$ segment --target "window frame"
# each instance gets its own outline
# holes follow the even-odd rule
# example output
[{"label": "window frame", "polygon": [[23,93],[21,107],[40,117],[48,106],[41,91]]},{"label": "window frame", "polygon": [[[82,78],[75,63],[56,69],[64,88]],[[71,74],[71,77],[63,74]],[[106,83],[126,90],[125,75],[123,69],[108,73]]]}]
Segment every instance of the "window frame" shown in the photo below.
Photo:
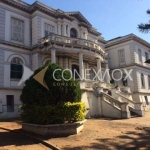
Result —
[{"label": "window frame", "polygon": [[145,74],[141,73],[141,85],[143,89],[145,86],[145,82],[144,75]]},{"label": "window frame", "polygon": [[[24,38],[25,24],[24,26],[25,22],[23,19],[18,18],[14,16],[11,16],[11,25],[10,23],[11,31],[11,37],[10,37],[12,41],[23,43],[24,43]],[[13,38],[13,31],[14,33],[13,28],[13,19],[18,20],[16,21],[21,21],[22,23],[21,30],[21,34],[20,35],[21,39],[20,40]],[[16,32],[16,34],[17,34],[17,33]]]},{"label": "window frame", "polygon": [[148,52],[145,52],[145,60],[148,60],[149,59],[149,55]]},{"label": "window frame", "polygon": [[[125,53],[124,49],[120,49],[122,50],[118,50],[119,62],[120,63],[125,63]],[[120,53],[123,52],[122,54]],[[121,57],[121,55],[122,55],[122,56]]]},{"label": "window frame", "polygon": [[147,105],[149,105],[150,103],[148,100],[148,97],[146,96],[144,96],[146,104]]},{"label": "window frame", "polygon": [[[44,23],[44,28],[45,26],[44,31],[45,36],[48,36],[51,34],[49,33],[55,33],[55,26],[50,24],[51,23]],[[46,25],[48,27],[49,25],[50,29],[53,29],[51,31],[46,29]],[[46,31],[48,34],[46,35]]]},{"label": "window frame", "polygon": [[[14,95],[6,95],[6,100],[7,112],[14,112],[15,110],[14,99]],[[7,101],[10,100],[8,97],[12,97],[11,101],[12,100],[13,101],[9,103],[12,103],[12,105],[8,105],[9,102]]]},{"label": "window frame", "polygon": [[[13,80],[20,80],[22,78],[23,72],[23,65],[22,67],[23,62],[22,59],[19,58],[19,57],[15,57],[11,59],[10,68],[10,79]],[[21,68],[20,70],[18,69]]]},{"label": "window frame", "polygon": [[150,89],[150,75],[148,75],[148,86]]},{"label": "window frame", "polygon": [[138,53],[139,63],[142,63],[142,53],[141,49],[138,49]]}]

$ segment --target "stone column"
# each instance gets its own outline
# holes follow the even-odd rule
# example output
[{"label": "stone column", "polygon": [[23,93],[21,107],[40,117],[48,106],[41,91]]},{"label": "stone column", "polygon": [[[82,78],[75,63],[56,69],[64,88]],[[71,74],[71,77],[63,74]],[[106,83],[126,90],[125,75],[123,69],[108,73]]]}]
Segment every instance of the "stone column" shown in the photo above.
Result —
[{"label": "stone column", "polygon": [[63,60],[60,56],[59,61],[59,67],[60,65],[63,69],[64,66],[63,65]]},{"label": "stone column", "polygon": [[64,67],[65,69],[69,69],[69,65],[68,62],[69,62],[67,57],[66,59],[65,57],[64,62]]},{"label": "stone column", "polygon": [[58,32],[57,30],[59,36],[60,34],[61,36],[61,25],[62,24],[58,23]]},{"label": "stone column", "polygon": [[63,36],[67,36],[66,31],[66,24],[63,24]]},{"label": "stone column", "polygon": [[68,27],[67,36],[70,37],[70,28],[71,28],[69,24]]},{"label": "stone column", "polygon": [[97,60],[97,71],[98,75],[97,73],[98,79],[98,80],[102,81],[102,77],[101,66],[101,59],[99,57]]},{"label": "stone column", "polygon": [[51,63],[56,63],[56,51],[55,50],[51,50]]},{"label": "stone column", "polygon": [[69,69],[72,70],[71,58],[70,60],[69,58]]},{"label": "stone column", "polygon": [[109,83],[110,83],[110,77],[108,73],[109,73],[108,67],[108,63],[106,63],[106,68],[105,69],[107,70],[106,75],[106,82]]},{"label": "stone column", "polygon": [[84,69],[83,58],[83,54],[81,53],[79,53],[79,71],[81,80],[85,79],[84,78]]}]

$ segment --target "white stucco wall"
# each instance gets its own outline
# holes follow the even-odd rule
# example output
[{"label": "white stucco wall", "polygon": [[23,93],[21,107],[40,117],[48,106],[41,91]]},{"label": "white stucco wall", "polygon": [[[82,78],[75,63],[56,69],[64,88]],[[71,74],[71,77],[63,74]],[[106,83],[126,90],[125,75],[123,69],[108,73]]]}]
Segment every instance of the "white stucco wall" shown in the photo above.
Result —
[{"label": "white stucco wall", "polygon": [[[0,112],[0,119],[6,118],[19,117],[20,115],[20,111],[19,107],[21,104],[20,98],[21,92],[21,90],[0,90],[0,103],[1,101],[0,106],[2,108]],[[6,96],[8,95],[14,95],[14,112],[7,112],[7,103]]]}]

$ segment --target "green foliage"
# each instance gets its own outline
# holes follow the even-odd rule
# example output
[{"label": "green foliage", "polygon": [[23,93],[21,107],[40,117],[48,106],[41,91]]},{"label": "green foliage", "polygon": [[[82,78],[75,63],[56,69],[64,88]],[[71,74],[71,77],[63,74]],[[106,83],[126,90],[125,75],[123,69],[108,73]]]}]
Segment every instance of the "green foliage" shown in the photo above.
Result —
[{"label": "green foliage", "polygon": [[[150,19],[148,23],[142,23],[138,25],[138,27],[139,31],[145,33],[149,33],[150,31]],[[146,11],[149,16],[150,14],[150,10],[148,10]]]},{"label": "green foliage", "polygon": [[29,105],[31,106],[26,105],[22,105],[21,108],[23,110],[23,114],[22,112],[21,116],[24,122],[36,124],[40,124],[44,125],[51,124],[55,124],[69,122],[73,122],[80,121],[84,120],[85,116],[85,104],[81,102],[76,103],[72,103],[66,102],[68,103],[59,104],[56,106],[45,106]]},{"label": "green foliage", "polygon": [[[21,100],[23,104],[21,107],[22,111],[22,112],[21,116],[24,122],[28,123],[41,124],[45,125],[46,124],[54,124],[68,122],[73,122],[77,121],[84,120],[85,116],[84,112],[85,112],[85,104],[80,102],[81,98],[81,90],[79,86],[78,82],[71,78],[71,75],[69,71],[65,71],[63,75],[65,79],[71,79],[67,81],[65,80],[64,80],[62,76],[63,68],[60,67],[56,64],[52,64],[50,63],[46,65],[42,67],[41,67],[35,71],[33,76],[28,80],[25,83],[21,96]],[[33,77],[34,76],[46,67],[47,66],[48,66],[48,68],[45,74],[44,79],[44,80],[47,85],[49,89],[50,90],[48,90],[35,80]],[[56,69],[60,69],[55,74],[55,78],[57,79],[61,79],[61,81],[56,81],[53,77],[53,73]]]},{"label": "green foliage", "polygon": [[[30,79],[26,81],[21,96],[21,100],[23,104],[34,105],[46,106],[49,105],[57,105],[58,103],[65,102],[79,102],[81,99],[81,90],[77,81],[72,78],[71,80],[67,81],[65,81],[62,77],[63,68],[62,68],[56,64],[54,64],[48,63],[50,64],[44,65],[46,66],[41,67],[34,72],[34,75],[30,77]],[[45,74],[44,79],[49,89],[50,90],[48,90],[35,80],[34,81],[33,76],[34,76],[47,66],[48,65],[48,69]],[[65,71],[64,73],[64,77],[65,79],[69,79],[71,76],[71,75],[69,71]],[[57,71],[56,70],[55,77],[57,79],[61,79],[61,81],[55,81],[53,77],[53,73],[55,70],[56,69],[62,69]]]}]

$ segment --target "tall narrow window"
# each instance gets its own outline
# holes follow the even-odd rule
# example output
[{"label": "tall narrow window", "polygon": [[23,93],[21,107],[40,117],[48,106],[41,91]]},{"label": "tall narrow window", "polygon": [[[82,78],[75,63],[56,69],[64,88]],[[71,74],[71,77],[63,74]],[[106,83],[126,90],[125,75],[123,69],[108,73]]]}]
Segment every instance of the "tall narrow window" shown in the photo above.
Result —
[{"label": "tall narrow window", "polygon": [[23,38],[24,26],[24,22],[18,19],[14,18],[12,18],[11,21],[11,39],[16,41],[23,42]]},{"label": "tall narrow window", "polygon": [[142,56],[141,51],[142,50],[138,49],[139,61],[141,64],[142,62]]},{"label": "tall narrow window", "polygon": [[49,24],[45,24],[45,36],[47,36],[51,34],[49,33],[54,33],[55,28],[53,28],[55,27]]},{"label": "tall narrow window", "polygon": [[7,102],[7,112],[14,112],[14,95],[8,95],[6,96]]},{"label": "tall narrow window", "polygon": [[148,85],[150,89],[150,75],[148,75]]},{"label": "tall narrow window", "polygon": [[141,74],[141,84],[143,88],[145,84],[144,81],[144,76],[145,75]]},{"label": "tall narrow window", "polygon": [[145,52],[145,59],[148,60],[149,59],[148,54],[149,53]]},{"label": "tall narrow window", "polygon": [[146,105],[149,105],[149,102],[147,96],[144,96],[145,98]]},{"label": "tall narrow window", "polygon": [[22,60],[20,58],[16,57],[12,59],[11,64],[11,71],[10,78],[13,79],[21,79],[23,73]]},{"label": "tall narrow window", "polygon": [[125,57],[124,50],[120,50],[118,51],[119,59],[120,64],[121,63],[125,62]]}]

